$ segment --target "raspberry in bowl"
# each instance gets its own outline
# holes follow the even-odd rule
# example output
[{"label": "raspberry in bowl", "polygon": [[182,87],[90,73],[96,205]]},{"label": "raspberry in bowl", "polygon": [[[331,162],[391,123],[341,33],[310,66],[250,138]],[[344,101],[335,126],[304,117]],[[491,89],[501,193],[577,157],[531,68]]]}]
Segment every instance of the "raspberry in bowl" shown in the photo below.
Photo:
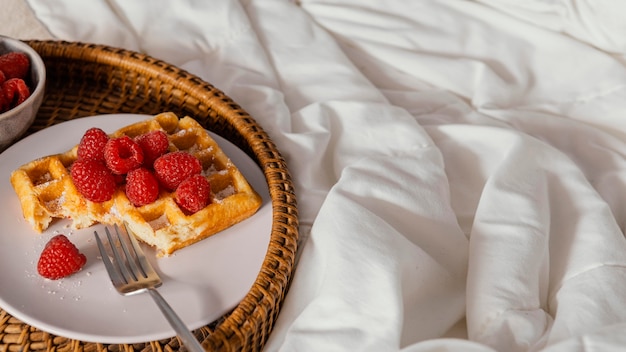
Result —
[{"label": "raspberry in bowl", "polygon": [[43,99],[45,86],[46,74],[45,66],[39,54],[27,44],[20,40],[0,35],[0,151],[4,150],[13,142],[23,135],[33,122]]}]

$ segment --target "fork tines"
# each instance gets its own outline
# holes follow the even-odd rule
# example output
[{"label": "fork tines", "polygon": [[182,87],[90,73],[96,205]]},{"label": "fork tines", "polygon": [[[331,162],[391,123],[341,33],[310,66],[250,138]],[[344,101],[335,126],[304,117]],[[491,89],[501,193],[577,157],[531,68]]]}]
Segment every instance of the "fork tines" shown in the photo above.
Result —
[{"label": "fork tines", "polygon": [[114,234],[112,234],[108,227],[105,227],[105,231],[113,261],[111,259],[97,231],[94,231],[94,233],[101,256],[107,271],[113,284],[120,293],[126,295],[142,292],[148,288],[158,287],[161,283],[160,279],[145,256],[139,244],[132,234],[130,236],[124,225],[121,227],[114,225]]}]

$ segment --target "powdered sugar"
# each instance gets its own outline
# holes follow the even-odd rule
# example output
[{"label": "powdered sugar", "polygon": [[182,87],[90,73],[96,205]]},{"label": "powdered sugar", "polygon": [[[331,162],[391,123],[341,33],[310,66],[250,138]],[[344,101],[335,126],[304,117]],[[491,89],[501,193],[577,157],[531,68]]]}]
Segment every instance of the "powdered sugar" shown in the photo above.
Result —
[{"label": "powdered sugar", "polygon": [[166,215],[167,214],[163,214],[158,218],[148,222],[150,223],[149,224],[153,229],[155,231],[162,228],[167,226],[170,224],[169,220]]},{"label": "powdered sugar", "polygon": [[220,201],[236,193],[236,192],[235,188],[231,185],[214,194],[215,198],[215,200],[219,202]]}]

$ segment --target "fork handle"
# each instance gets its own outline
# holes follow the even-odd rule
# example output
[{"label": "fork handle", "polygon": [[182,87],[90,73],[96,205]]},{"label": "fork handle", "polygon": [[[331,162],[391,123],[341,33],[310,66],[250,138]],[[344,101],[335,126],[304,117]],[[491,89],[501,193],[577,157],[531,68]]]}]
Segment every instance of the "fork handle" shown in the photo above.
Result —
[{"label": "fork handle", "polygon": [[170,324],[174,329],[185,347],[192,352],[204,352],[205,350],[195,337],[189,330],[184,323],[167,302],[157,290],[153,288],[149,288],[148,291],[155,302]]}]

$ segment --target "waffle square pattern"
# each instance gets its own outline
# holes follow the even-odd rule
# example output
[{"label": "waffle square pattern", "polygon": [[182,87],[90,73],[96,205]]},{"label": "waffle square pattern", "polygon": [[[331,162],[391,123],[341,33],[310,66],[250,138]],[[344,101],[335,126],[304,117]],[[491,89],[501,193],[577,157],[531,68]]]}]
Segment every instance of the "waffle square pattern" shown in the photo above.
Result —
[{"label": "waffle square pattern", "polygon": [[200,160],[203,169],[202,174],[211,184],[211,203],[196,213],[190,214],[181,209],[176,202],[172,192],[162,190],[154,203],[136,207],[130,202],[120,185],[110,200],[98,203],[85,199],[77,190],[70,175],[70,167],[77,158],[78,145],[65,153],[46,156],[27,163],[12,172],[11,182],[20,200],[24,217],[37,233],[42,233],[55,219],[70,218],[74,229],[86,228],[96,223],[111,224],[125,223],[139,239],[155,248],[158,256],[165,256],[217,233],[253,215],[259,208],[262,202],[261,198],[250,185],[242,174],[203,127],[191,117],[178,118],[175,114],[166,112],[149,119],[126,126],[110,134],[111,139],[125,135],[132,138],[156,130],[162,130],[167,134],[169,142],[169,152],[180,151],[188,152]]}]

